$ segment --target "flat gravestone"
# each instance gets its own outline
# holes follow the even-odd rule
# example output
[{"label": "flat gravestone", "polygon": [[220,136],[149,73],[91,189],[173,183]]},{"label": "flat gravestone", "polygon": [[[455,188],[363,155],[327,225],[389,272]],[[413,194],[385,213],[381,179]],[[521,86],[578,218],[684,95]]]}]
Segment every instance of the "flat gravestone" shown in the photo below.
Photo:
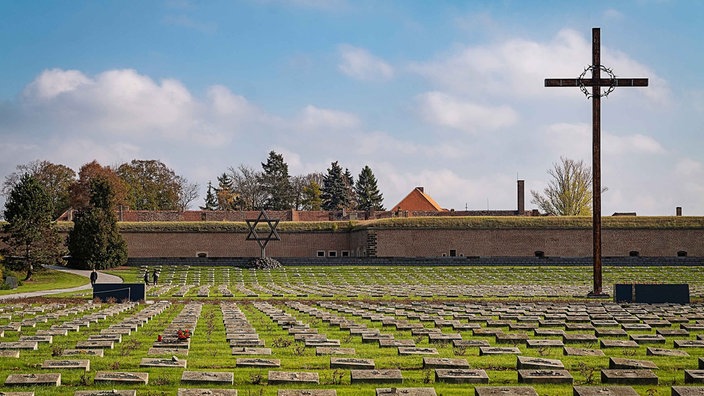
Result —
[{"label": "flat gravestone", "polygon": [[4,385],[7,386],[61,386],[61,373],[51,373],[49,374],[10,374],[6,379]]},{"label": "flat gravestone", "polygon": [[440,382],[460,384],[469,383],[481,383],[485,384],[489,382],[488,374],[484,370],[474,369],[435,369],[435,381]]},{"label": "flat gravestone", "polygon": [[264,368],[276,368],[280,367],[280,359],[273,359],[251,358],[236,358],[236,367]]},{"label": "flat gravestone", "polygon": [[76,391],[73,396],[136,396],[137,393],[136,390],[117,390],[114,389],[110,390],[90,390]]},{"label": "flat gravestone", "polygon": [[237,390],[233,389],[211,389],[195,388],[191,389],[181,388],[178,391],[177,396],[238,396]]},{"label": "flat gravestone", "polygon": [[211,372],[189,371],[184,371],[181,377],[181,383],[204,384],[234,385],[234,374],[231,372]]},{"label": "flat gravestone", "polygon": [[630,334],[630,339],[640,344],[653,343],[665,343],[666,341],[665,337],[661,335],[657,334]]},{"label": "flat gravestone", "polygon": [[232,347],[232,355],[271,355],[272,353],[271,348],[253,347]]},{"label": "flat gravestone", "polygon": [[19,350],[38,350],[38,342],[32,341],[15,341],[13,342],[0,342],[0,350],[4,349]]},{"label": "flat gravestone", "polygon": [[148,351],[148,356],[161,355],[181,355],[188,356],[189,349],[179,348],[155,348],[151,347]]},{"label": "flat gravestone", "polygon": [[704,340],[674,340],[674,346],[677,348],[704,348]]},{"label": "flat gravestone", "polygon": [[698,368],[700,369],[704,369],[704,358],[700,357],[698,361]]},{"label": "flat gravestone", "polygon": [[277,396],[337,396],[336,390],[330,389],[322,389],[312,390],[314,389],[309,390],[303,389],[305,390],[278,390]]},{"label": "flat gravestone", "polygon": [[364,370],[369,369],[373,370],[375,368],[375,364],[373,359],[350,358],[338,357],[330,357],[330,368],[333,369],[337,368],[342,369],[357,369]]},{"label": "flat gravestone", "polygon": [[647,369],[656,370],[657,366],[653,362],[644,360],[638,360],[621,358],[611,357],[609,360],[609,369]]},{"label": "flat gravestone", "polygon": [[41,367],[44,369],[81,369],[85,371],[90,371],[90,360],[45,360]]},{"label": "flat gravestone", "polygon": [[423,369],[469,369],[470,367],[468,362],[466,359],[458,358],[439,358],[423,357]]},{"label": "flat gravestone", "polygon": [[640,346],[637,342],[630,340],[618,340],[600,339],[600,348],[637,348]]},{"label": "flat gravestone", "polygon": [[704,395],[704,387],[684,386],[672,386],[671,395],[674,396],[700,396]]},{"label": "flat gravestone", "polygon": [[572,384],[574,380],[573,378],[567,370],[559,370],[540,369],[536,370],[518,370],[518,383],[544,384]]},{"label": "flat gravestone", "polygon": [[294,372],[272,371],[268,371],[268,385],[283,384],[319,384],[319,374],[316,372]]},{"label": "flat gravestone", "polygon": [[690,356],[688,352],[682,350],[672,349],[660,348],[648,347],[646,350],[646,355],[655,356],[665,356],[688,357]]},{"label": "flat gravestone", "polygon": [[114,349],[114,341],[79,341],[76,345],[75,349]]},{"label": "flat gravestone", "polygon": [[19,358],[20,356],[20,351],[18,350],[7,349],[3,350],[0,350],[0,357],[7,358]]},{"label": "flat gravestone", "polygon": [[351,370],[350,372],[351,384],[360,383],[373,383],[377,384],[382,383],[402,383],[403,381],[401,370],[397,369],[384,369],[380,370]]},{"label": "flat gravestone", "polygon": [[518,347],[479,347],[479,356],[490,355],[514,354],[520,354],[522,353]]},{"label": "flat gravestone", "polygon": [[379,339],[378,341],[379,347],[415,347],[416,344],[414,340],[402,339],[398,340],[394,339]]},{"label": "flat gravestone", "polygon": [[179,348],[179,349],[183,348],[188,349],[190,346],[190,339],[185,339],[187,340],[182,340],[178,341],[174,340],[162,340],[161,342],[157,341],[153,343],[152,347],[155,348]]},{"label": "flat gravestone", "polygon": [[516,369],[565,369],[562,361],[555,359],[548,359],[535,357],[521,356],[517,356],[517,362]]},{"label": "flat gravestone", "polygon": [[597,328],[595,331],[595,335],[598,337],[628,337],[628,333],[625,330],[621,329],[603,329]]},{"label": "flat gravestone", "polygon": [[172,368],[181,368],[185,369],[187,366],[187,361],[184,359],[180,359],[175,356],[170,357],[172,358],[165,358],[161,359],[157,358],[142,358],[140,362],[140,367],[149,367]]},{"label": "flat gravestone", "polygon": [[485,387],[475,387],[475,396],[538,396],[538,394],[533,387],[523,386],[487,386]]},{"label": "flat gravestone", "polygon": [[684,379],[685,384],[698,383],[704,383],[704,370],[685,370]]},{"label": "flat gravestone", "polygon": [[569,347],[564,347],[563,354],[567,356],[606,356],[602,350],[598,349],[575,348]]},{"label": "flat gravestone", "polygon": [[658,385],[658,377],[652,370],[646,369],[629,370],[615,369],[601,369],[601,382],[605,384],[647,385]]},{"label": "flat gravestone", "polygon": [[573,389],[573,396],[638,396],[638,394],[632,387],[628,386],[574,386]]},{"label": "flat gravestone", "polygon": [[356,352],[354,348],[329,347],[316,347],[316,356],[333,355],[354,355]]},{"label": "flat gravestone", "polygon": [[563,341],[565,344],[570,343],[594,343],[598,341],[598,339],[595,334],[579,333],[565,333],[563,336]]},{"label": "flat gravestone", "polygon": [[148,383],[149,373],[143,372],[120,372],[102,371],[98,371],[95,376],[94,382],[101,382],[122,383],[135,384],[137,383],[146,385]]},{"label": "flat gravestone", "polygon": [[457,348],[482,347],[489,347],[490,345],[488,341],[484,340],[454,340],[453,342],[453,346]]},{"label": "flat gravestone", "polygon": [[564,343],[560,340],[546,339],[528,339],[526,341],[527,347],[532,348],[537,348],[558,347],[564,347]]},{"label": "flat gravestone", "polygon": [[2,395],[5,396],[35,396],[35,394],[32,390],[32,392],[2,392]]},{"label": "flat gravestone", "polygon": [[439,355],[437,349],[433,348],[411,347],[398,347],[398,354],[402,356],[411,355]]},{"label": "flat gravestone", "polygon": [[417,388],[376,388],[376,396],[435,396],[437,395],[434,388],[421,387]]},{"label": "flat gravestone", "polygon": [[96,357],[104,357],[104,349],[66,349],[61,352],[61,356],[75,356]]}]

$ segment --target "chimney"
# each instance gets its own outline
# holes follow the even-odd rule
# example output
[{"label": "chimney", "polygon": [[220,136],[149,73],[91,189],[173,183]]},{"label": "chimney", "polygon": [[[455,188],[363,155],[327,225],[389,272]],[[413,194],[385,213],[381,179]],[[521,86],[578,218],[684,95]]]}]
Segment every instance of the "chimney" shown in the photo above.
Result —
[{"label": "chimney", "polygon": [[676,207],[676,216],[682,216],[682,207]]},{"label": "chimney", "polygon": [[523,215],[525,211],[525,193],[524,180],[518,180],[517,183],[517,204],[518,208],[517,209],[518,215]]}]

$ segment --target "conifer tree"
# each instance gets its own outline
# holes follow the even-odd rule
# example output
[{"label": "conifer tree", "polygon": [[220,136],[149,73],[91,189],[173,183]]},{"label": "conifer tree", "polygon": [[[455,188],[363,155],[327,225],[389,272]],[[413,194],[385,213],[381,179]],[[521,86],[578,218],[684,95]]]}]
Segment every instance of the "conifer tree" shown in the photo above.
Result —
[{"label": "conifer tree", "polygon": [[288,170],[288,166],[284,160],[283,155],[271,151],[266,163],[262,163],[263,173],[260,175],[259,182],[266,195],[265,209],[272,210],[284,210],[291,209],[294,196],[291,182]]},{"label": "conifer tree", "polygon": [[204,206],[199,207],[202,210],[208,210],[212,211],[218,209],[218,202],[216,197],[215,190],[213,187],[211,182],[209,180]]},{"label": "conifer tree", "polygon": [[384,211],[383,202],[383,196],[380,192],[377,185],[377,180],[369,166],[365,166],[359,175],[355,186],[355,190],[357,198],[357,209],[362,210],[369,210]]},{"label": "conifer tree", "polygon": [[37,179],[26,172],[20,178],[18,183],[11,190],[6,201],[4,215],[7,222],[3,228],[5,234],[2,239],[6,246],[1,253],[12,260],[8,263],[13,267],[26,273],[25,280],[30,280],[34,272],[35,265],[52,264],[59,264],[64,254],[64,246],[54,226],[53,217],[53,205],[51,197]]},{"label": "conifer tree", "polygon": [[68,245],[71,257],[69,263],[71,267],[83,269],[104,269],[111,268],[125,264],[127,260],[127,246],[118,229],[112,190],[112,186],[108,180],[99,177],[92,180],[90,184],[90,205],[76,214],[73,228],[69,234]]},{"label": "conifer tree", "polygon": [[332,211],[348,208],[349,204],[349,195],[347,185],[348,187],[349,180],[336,160],[335,162],[331,162],[331,167],[327,170],[327,174],[323,176],[323,183],[321,197],[323,210]]}]

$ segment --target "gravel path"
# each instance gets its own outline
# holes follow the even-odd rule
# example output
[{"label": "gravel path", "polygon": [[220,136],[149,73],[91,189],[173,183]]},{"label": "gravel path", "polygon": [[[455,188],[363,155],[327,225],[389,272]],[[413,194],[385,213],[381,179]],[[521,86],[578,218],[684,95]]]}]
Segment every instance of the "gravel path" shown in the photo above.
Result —
[{"label": "gravel path", "polygon": [[[57,289],[23,293],[19,293],[4,295],[0,295],[0,300],[17,299],[42,296],[83,290],[87,290],[91,289],[90,282],[81,286],[65,289]],[[71,273],[89,278],[91,271],[89,270],[81,270],[73,269],[57,266],[45,266],[45,268]],[[98,278],[96,283],[122,283],[123,281],[120,277],[104,273],[98,271]]]}]

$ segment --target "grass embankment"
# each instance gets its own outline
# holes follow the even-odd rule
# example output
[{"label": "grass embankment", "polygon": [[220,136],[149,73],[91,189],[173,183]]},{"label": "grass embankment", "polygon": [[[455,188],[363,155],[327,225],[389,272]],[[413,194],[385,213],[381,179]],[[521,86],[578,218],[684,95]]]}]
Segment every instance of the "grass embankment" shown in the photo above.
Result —
[{"label": "grass embankment", "polygon": [[[31,280],[27,281],[21,280],[24,276],[20,277],[22,284],[17,289],[11,290],[0,290],[0,295],[4,295],[40,291],[47,290],[72,288],[88,284],[90,280],[86,277],[59,271],[45,269],[41,269],[33,275]],[[25,274],[17,274],[20,275],[27,275]]]}]

